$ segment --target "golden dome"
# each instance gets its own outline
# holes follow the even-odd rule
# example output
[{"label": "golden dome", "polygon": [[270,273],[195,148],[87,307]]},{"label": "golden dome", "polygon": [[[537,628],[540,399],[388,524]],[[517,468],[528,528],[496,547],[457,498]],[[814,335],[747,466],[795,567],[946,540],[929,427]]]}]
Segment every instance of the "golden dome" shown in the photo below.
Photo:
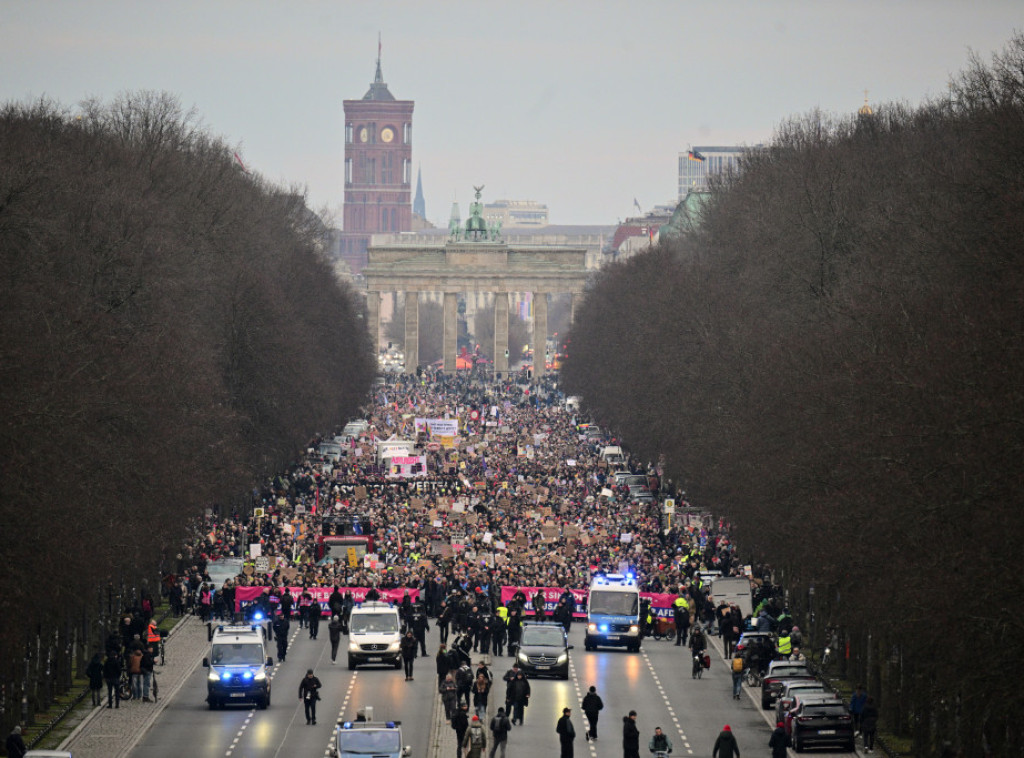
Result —
[{"label": "golden dome", "polygon": [[864,90],[864,103],[858,110],[858,114],[862,116],[868,116],[873,115],[873,111],[868,102],[868,90]]}]

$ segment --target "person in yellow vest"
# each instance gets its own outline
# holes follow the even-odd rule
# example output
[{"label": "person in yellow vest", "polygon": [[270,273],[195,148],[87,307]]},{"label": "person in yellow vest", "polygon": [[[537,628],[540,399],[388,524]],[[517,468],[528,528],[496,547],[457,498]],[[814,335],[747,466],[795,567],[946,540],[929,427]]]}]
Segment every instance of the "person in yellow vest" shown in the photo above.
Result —
[{"label": "person in yellow vest", "polygon": [[788,632],[779,635],[776,646],[776,658],[781,659],[788,660],[792,652],[792,640]]},{"label": "person in yellow vest", "polygon": [[150,620],[150,621],[147,627],[147,644],[154,659],[158,658],[161,638],[158,626],[155,620]]},{"label": "person in yellow vest", "polygon": [[689,603],[682,593],[673,602],[673,614],[676,631],[676,640],[675,644],[678,646],[686,644],[690,621]]}]

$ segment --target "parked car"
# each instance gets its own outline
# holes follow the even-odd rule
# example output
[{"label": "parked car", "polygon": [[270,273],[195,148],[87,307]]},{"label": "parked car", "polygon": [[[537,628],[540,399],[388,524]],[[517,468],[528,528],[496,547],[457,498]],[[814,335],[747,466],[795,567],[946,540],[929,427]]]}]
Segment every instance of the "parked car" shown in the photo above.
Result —
[{"label": "parked car", "polygon": [[834,693],[811,693],[802,696],[798,694],[794,699],[794,701],[790,708],[784,714],[782,720],[786,733],[791,736],[793,720],[800,710],[809,705],[814,704],[835,704],[844,705],[840,697]]},{"label": "parked car", "polygon": [[786,680],[783,684],[783,689],[776,700],[776,713],[775,722],[783,721],[786,712],[791,708],[797,696],[806,696],[816,694],[830,694],[831,690],[823,682],[816,680]]},{"label": "parked car", "polygon": [[783,682],[797,680],[816,681],[816,678],[804,664],[794,664],[787,661],[773,661],[769,665],[766,673],[762,680],[762,687],[761,704],[763,709],[769,709],[774,703],[783,689]]},{"label": "parked car", "polygon": [[742,633],[736,645],[734,654],[743,654],[754,640],[772,640],[772,636],[769,632],[747,631]]},{"label": "parked car", "polygon": [[852,752],[854,748],[854,732],[851,716],[842,703],[827,703],[807,702],[796,711],[791,721],[791,737],[794,750],[801,752],[808,747],[834,746]]}]

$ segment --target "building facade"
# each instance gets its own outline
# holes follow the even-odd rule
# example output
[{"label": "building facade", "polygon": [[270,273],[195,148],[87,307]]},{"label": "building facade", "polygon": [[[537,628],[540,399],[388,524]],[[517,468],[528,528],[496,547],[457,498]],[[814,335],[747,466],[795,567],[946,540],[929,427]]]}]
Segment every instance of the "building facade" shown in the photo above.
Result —
[{"label": "building facade", "polygon": [[678,159],[678,200],[684,199],[689,191],[701,192],[708,190],[708,177],[714,174],[720,174],[731,170],[738,171],[740,158],[749,150],[763,147],[759,145],[754,148],[739,146],[702,146],[694,147],[689,151],[680,153]]},{"label": "building facade", "polygon": [[361,100],[344,100],[345,130],[344,192],[343,229],[339,238],[340,252],[354,273],[359,273],[366,264],[366,252],[372,234],[408,231],[412,228],[411,186],[412,182],[412,120],[414,101],[395,99],[382,78],[381,62],[378,56],[374,81]]},{"label": "building facade", "polygon": [[546,204],[530,200],[505,200],[501,199],[484,205],[483,213],[486,221],[490,222],[500,222],[504,229],[524,229],[544,227],[548,225],[548,208]]}]

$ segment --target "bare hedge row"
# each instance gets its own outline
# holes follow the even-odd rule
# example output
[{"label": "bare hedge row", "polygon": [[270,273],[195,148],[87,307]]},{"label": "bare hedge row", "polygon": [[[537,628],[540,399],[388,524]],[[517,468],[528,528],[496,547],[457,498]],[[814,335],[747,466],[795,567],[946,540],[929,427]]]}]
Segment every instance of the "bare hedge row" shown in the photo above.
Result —
[{"label": "bare hedge row", "polygon": [[317,429],[326,430],[356,410],[376,371],[358,296],[338,282],[320,252],[321,226],[299,196],[242,172],[231,151],[168,95],[126,94],[108,104],[91,101],[72,111],[48,102],[0,107],[0,254],[3,294],[0,317],[0,561],[4,569],[4,591],[0,593],[0,676],[9,698],[19,699],[26,648],[35,659],[74,641],[81,648],[101,607],[97,588],[135,584],[179,549],[190,517],[249,490],[257,478],[284,469]]},{"label": "bare hedge row", "polygon": [[605,272],[579,312],[563,377],[566,390],[583,396],[588,407],[651,458],[665,451],[670,474],[692,499],[729,515],[743,544],[780,569],[792,600],[821,646],[826,625],[837,624],[851,649],[846,672],[881,700],[884,728],[912,737],[917,755],[936,754],[945,740],[973,755],[1021,755],[1024,694],[1009,672],[1024,651],[1024,580],[1017,564],[1024,539],[1024,122],[1024,36],[1016,36],[989,65],[976,59],[954,80],[950,98],[913,108],[889,104],[870,116],[834,119],[817,112],[785,123],[768,149],[750,156],[740,174],[715,188],[698,230]]}]

